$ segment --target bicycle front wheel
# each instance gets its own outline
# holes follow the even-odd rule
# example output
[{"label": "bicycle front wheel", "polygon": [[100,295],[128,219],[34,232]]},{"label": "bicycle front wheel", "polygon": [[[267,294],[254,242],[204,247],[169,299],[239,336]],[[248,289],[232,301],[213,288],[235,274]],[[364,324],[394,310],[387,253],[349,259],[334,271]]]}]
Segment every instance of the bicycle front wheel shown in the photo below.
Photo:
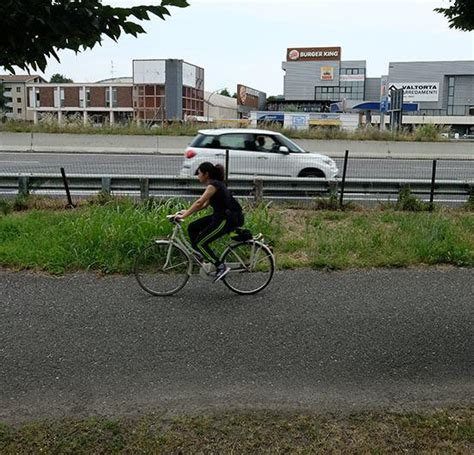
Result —
[{"label": "bicycle front wheel", "polygon": [[164,240],[155,242],[140,252],[136,259],[134,270],[135,276],[140,286],[147,292],[155,296],[169,296],[175,294],[184,287],[189,279],[192,265],[191,260],[186,252],[179,246],[169,241]]},{"label": "bicycle front wheel", "polygon": [[229,246],[223,255],[222,260],[231,269],[223,279],[224,284],[234,292],[243,295],[247,295],[254,294],[264,289],[270,282],[273,276],[275,267],[274,258],[270,249],[264,244],[253,240],[252,240]]}]

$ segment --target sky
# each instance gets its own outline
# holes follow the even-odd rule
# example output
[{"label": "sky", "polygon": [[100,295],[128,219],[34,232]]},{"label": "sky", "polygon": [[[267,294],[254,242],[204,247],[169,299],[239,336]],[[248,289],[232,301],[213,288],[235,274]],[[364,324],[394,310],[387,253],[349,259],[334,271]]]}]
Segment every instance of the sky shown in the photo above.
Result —
[{"label": "sky", "polygon": [[[235,93],[237,84],[241,83],[272,95],[282,94],[284,73],[281,67],[288,47],[317,47],[338,46],[342,47],[342,60],[367,60],[367,77],[378,77],[387,73],[389,62],[405,61],[474,60],[474,33],[456,31],[449,29],[447,20],[440,14],[433,12],[434,8],[449,5],[448,0],[188,0],[191,6],[183,9],[170,7],[172,15],[165,22],[155,17],[150,21],[140,22],[148,33],[137,38],[122,36],[117,43],[106,37],[101,45],[77,55],[70,51],[59,51],[60,63],[50,59],[44,77],[49,80],[53,73],[60,73],[78,82],[91,82],[112,77],[132,76],[132,59],[174,58],[181,59],[205,68],[205,90],[212,91],[227,88],[231,93]],[[152,4],[154,0],[103,0],[104,4],[126,7],[139,4]]]}]

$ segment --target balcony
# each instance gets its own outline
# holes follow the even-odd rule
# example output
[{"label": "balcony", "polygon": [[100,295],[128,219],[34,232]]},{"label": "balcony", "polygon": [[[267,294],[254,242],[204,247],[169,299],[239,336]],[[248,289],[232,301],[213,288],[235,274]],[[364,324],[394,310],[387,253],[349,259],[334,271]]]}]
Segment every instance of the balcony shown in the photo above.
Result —
[{"label": "balcony", "polygon": [[6,98],[10,98],[11,100],[12,96],[12,91],[10,90],[6,90],[3,92],[3,96]]}]

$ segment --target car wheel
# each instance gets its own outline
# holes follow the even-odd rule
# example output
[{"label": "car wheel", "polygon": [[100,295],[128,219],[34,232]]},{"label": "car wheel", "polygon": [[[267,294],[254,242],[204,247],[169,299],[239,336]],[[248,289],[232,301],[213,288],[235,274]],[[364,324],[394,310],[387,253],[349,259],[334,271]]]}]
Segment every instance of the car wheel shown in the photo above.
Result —
[{"label": "car wheel", "polygon": [[300,172],[299,177],[305,177],[324,178],[326,177],[324,173],[324,172],[319,169],[305,169]]}]

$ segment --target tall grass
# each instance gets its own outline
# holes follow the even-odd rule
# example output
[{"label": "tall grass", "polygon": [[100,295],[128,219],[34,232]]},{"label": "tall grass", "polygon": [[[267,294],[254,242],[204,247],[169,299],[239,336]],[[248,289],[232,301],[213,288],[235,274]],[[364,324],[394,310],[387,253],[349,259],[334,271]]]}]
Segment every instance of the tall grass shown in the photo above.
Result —
[{"label": "tall grass", "polygon": [[[104,125],[97,127],[90,125],[84,126],[82,121],[72,121],[61,126],[55,121],[49,121],[35,125],[30,122],[10,121],[0,125],[0,132],[62,133],[83,134],[128,135],[195,136],[200,129],[226,127],[246,128],[246,124],[221,121],[212,122],[208,124],[184,123],[169,123],[162,126],[152,128],[132,122],[124,124]],[[374,127],[361,128],[354,131],[348,131],[322,127],[305,130],[286,129],[275,123],[267,123],[264,128],[283,133],[291,138],[298,139],[343,140],[372,141],[446,141],[441,135],[445,128],[434,125],[423,125],[411,131],[403,130],[397,132],[381,131]]]},{"label": "tall grass", "polygon": [[[42,269],[54,273],[76,270],[94,270],[106,273],[118,272],[127,273],[132,270],[134,258],[139,250],[154,239],[169,236],[173,226],[166,220],[165,216],[184,208],[184,204],[179,201],[160,203],[149,202],[138,205],[129,200],[111,201],[103,205],[93,205],[72,211],[51,211],[33,210],[22,213],[11,213],[5,216],[0,216],[0,265],[18,268]],[[247,216],[247,225],[256,232],[264,231],[270,238],[277,236],[272,234],[279,226],[275,221],[275,216],[268,213],[268,209],[263,207]],[[182,226],[187,229],[188,219]]]},{"label": "tall grass", "polygon": [[396,211],[373,211],[369,212],[321,212],[316,215],[308,214],[305,220],[305,230],[298,235],[288,233],[281,238],[277,249],[285,252],[281,266],[295,267],[294,257],[299,258],[302,250],[306,252],[304,263],[314,268],[337,269],[369,267],[404,267],[423,264],[431,265],[440,264],[449,264],[459,266],[474,266],[474,216],[468,213],[449,211],[434,213],[408,213]]},{"label": "tall grass", "polygon": [[[261,232],[273,247],[280,268],[310,267],[328,269],[338,269],[366,267],[401,267],[423,264],[446,264],[474,267],[474,213],[463,210],[440,210],[435,213],[419,212],[402,212],[394,210],[348,211],[320,211],[285,209],[260,206],[255,208],[246,208],[246,227],[256,233]],[[108,273],[116,272],[127,273],[131,271],[136,253],[153,239],[166,236],[171,232],[171,226],[164,217],[184,207],[180,201],[136,204],[129,200],[111,201],[103,205],[84,206],[74,210],[31,210],[0,215],[0,265],[19,269],[26,268],[42,270],[54,273],[78,270],[92,270]],[[227,237],[217,244],[218,252],[229,242]]]}]

